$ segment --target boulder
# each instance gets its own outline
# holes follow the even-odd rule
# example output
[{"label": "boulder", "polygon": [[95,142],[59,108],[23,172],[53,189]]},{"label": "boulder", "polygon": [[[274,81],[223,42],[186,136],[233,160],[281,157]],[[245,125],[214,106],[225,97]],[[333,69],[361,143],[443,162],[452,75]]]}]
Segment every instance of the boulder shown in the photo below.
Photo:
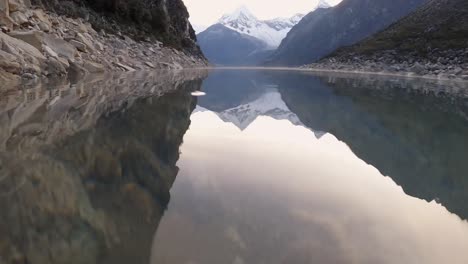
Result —
[{"label": "boulder", "polygon": [[2,92],[8,89],[10,89],[14,88],[18,86],[20,82],[20,79],[18,75],[12,74],[2,70],[1,68],[0,70],[0,83],[3,85],[0,85],[0,91]]},{"label": "boulder", "polygon": [[20,74],[21,70],[21,65],[17,59],[17,56],[15,56],[6,52],[0,50],[0,68],[9,73],[18,74]]},{"label": "boulder", "polygon": [[39,22],[38,25],[39,29],[44,32],[49,32],[50,30],[50,25],[44,22]]},{"label": "boulder", "polygon": [[55,52],[60,56],[65,58],[68,60],[74,60],[77,53],[77,51],[76,47],[64,40],[55,37],[51,35],[46,34],[46,35],[44,39],[44,44],[48,46]]},{"label": "boulder", "polygon": [[71,60],[69,60],[69,64],[70,66],[69,70],[69,74],[73,76],[81,76],[87,73],[87,71],[83,66],[76,62]]},{"label": "boulder", "polygon": [[44,39],[44,33],[39,31],[33,30],[29,30],[31,31],[13,31],[9,33],[10,36],[17,39],[21,40],[36,48],[38,51],[42,51],[42,46]]},{"label": "boulder", "polygon": [[13,21],[17,24],[21,25],[25,24],[29,22],[29,20],[25,13],[24,13],[20,11],[17,11],[10,13],[10,16]]},{"label": "boulder", "polygon": [[9,16],[9,1],[7,0],[0,0],[0,13],[5,14],[3,15]]},{"label": "boulder", "polygon": [[[27,43],[23,41],[9,36],[3,33],[0,33],[0,44],[2,51],[3,51],[12,55],[16,58],[16,62],[20,63],[21,69],[21,73],[27,72],[37,74],[41,73],[44,63],[46,59],[43,55],[38,49]],[[10,63],[10,68],[12,65]],[[17,69],[14,70],[17,71]]]},{"label": "boulder", "polygon": [[44,51],[49,57],[58,58],[58,54],[54,51],[48,46],[47,45],[43,45],[43,49]]},{"label": "boulder", "polygon": [[86,45],[86,49],[91,52],[94,51],[94,44],[92,40],[93,38],[87,33],[82,33],[84,34],[78,33],[76,35],[76,40],[80,42],[81,42]]},{"label": "boulder", "polygon": [[36,19],[41,22],[43,22],[51,26],[52,23],[50,21],[45,13],[42,9],[36,9],[32,11],[32,17]]},{"label": "boulder", "polygon": [[104,65],[90,61],[85,61],[83,65],[83,66],[88,72],[93,73],[101,73],[105,71]]},{"label": "boulder", "polygon": [[87,46],[82,42],[78,41],[74,39],[73,39],[68,42],[72,45],[78,50],[82,52],[87,52]]},{"label": "boulder", "polygon": [[28,0],[8,0],[8,3],[10,12],[13,12],[23,10],[30,7],[31,5],[30,1]]},{"label": "boulder", "polygon": [[[5,27],[8,29],[12,29],[15,24],[13,20],[7,15],[4,13],[0,12],[0,26]],[[4,32],[4,30],[1,31]]]},{"label": "boulder", "polygon": [[20,54],[26,57],[30,57],[36,59],[40,61],[44,61],[46,59],[45,58],[41,52],[35,47],[21,40],[0,32],[0,41],[2,48],[2,50],[13,55],[17,56]]},{"label": "boulder", "polygon": [[67,69],[64,66],[58,59],[52,57],[48,59],[46,63],[46,70],[45,74],[48,76],[59,76],[64,75],[67,73]]}]

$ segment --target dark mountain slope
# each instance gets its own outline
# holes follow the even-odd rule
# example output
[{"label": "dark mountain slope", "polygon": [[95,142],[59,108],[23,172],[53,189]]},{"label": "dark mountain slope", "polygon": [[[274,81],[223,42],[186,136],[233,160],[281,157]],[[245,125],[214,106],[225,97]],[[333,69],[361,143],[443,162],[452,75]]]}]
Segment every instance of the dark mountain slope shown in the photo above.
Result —
[{"label": "dark mountain slope", "polygon": [[319,9],[309,14],[291,30],[286,38],[275,53],[267,62],[267,64],[274,65],[300,65],[310,63],[316,61],[332,52],[338,48],[353,44],[383,29],[414,10],[427,0],[396,0],[392,1],[384,0],[344,0],[341,4],[329,9]]},{"label": "dark mountain slope", "polygon": [[198,35],[198,42],[207,59],[213,64],[227,66],[239,66],[254,65],[264,59],[270,54],[266,50],[267,46],[264,42],[256,38],[232,30],[220,24],[215,24]]},{"label": "dark mountain slope", "polygon": [[467,51],[468,45],[468,1],[464,0],[432,0],[410,15],[399,21],[383,31],[353,46],[341,49],[331,56],[339,60],[347,60],[357,55],[362,56],[366,59],[370,59],[377,57],[388,56],[387,60],[391,61],[426,60],[433,62],[440,62],[444,64],[454,64],[467,63],[468,55]]}]

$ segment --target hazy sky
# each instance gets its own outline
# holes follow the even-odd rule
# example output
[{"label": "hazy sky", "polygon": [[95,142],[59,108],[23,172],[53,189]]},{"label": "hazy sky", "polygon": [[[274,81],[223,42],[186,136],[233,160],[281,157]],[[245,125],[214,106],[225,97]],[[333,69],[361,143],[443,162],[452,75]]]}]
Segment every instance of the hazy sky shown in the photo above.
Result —
[{"label": "hazy sky", "polygon": [[[313,9],[318,4],[319,0],[291,0],[283,1],[261,0],[183,0],[189,11],[191,16],[190,21],[194,24],[207,26],[215,23],[223,14],[232,12],[233,11],[240,6],[245,5],[260,19],[266,19],[280,17],[288,17],[298,13],[307,13]],[[342,0],[326,0],[333,5],[338,3]]]}]

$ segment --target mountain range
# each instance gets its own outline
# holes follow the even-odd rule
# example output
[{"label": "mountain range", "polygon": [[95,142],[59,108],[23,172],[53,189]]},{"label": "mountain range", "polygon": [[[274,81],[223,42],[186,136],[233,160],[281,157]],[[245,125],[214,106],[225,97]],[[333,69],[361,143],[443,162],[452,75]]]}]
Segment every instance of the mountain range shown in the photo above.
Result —
[{"label": "mountain range", "polygon": [[335,7],[324,9],[317,9],[307,15],[291,30],[278,48],[268,60],[267,64],[272,65],[301,65],[311,63],[320,59],[341,47],[353,44],[385,28],[415,10],[428,0],[345,0]]},{"label": "mountain range", "polygon": [[243,6],[231,13],[223,15],[216,23],[197,35],[198,42],[205,55],[212,64],[228,66],[235,66],[256,65],[265,60],[280,44],[292,27],[298,23],[303,18],[303,14],[297,14],[289,18],[277,18],[269,20],[260,20],[249,11],[247,7]]}]

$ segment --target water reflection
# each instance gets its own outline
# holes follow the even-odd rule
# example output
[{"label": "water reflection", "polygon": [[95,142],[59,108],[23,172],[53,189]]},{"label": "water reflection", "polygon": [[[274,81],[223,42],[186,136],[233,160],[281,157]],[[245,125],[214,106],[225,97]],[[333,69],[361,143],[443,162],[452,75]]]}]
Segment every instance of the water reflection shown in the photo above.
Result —
[{"label": "water reflection", "polygon": [[204,73],[191,74],[181,72],[168,74],[129,75],[88,80],[75,84],[66,83],[46,89],[40,86],[11,94],[4,102],[0,116],[2,120],[0,159],[0,263],[148,263],[152,235],[156,229],[169,200],[169,191],[178,171],[176,164],[183,136],[189,125],[189,117],[197,101],[189,94],[194,90],[199,89]]},{"label": "water reflection", "polygon": [[[0,97],[0,263],[149,263],[169,263],[468,263],[468,233],[467,229],[468,169],[464,159],[468,145],[468,132],[466,98],[460,87],[405,80],[362,78],[262,71],[214,71],[203,83],[204,96],[198,97],[205,72],[175,72],[96,77],[75,83],[59,82],[41,84],[18,91],[11,90]],[[446,97],[446,91],[457,93],[459,97]]]},{"label": "water reflection", "polygon": [[391,178],[382,176],[379,171],[357,157],[347,145],[328,133],[318,138],[307,128],[293,124],[288,120],[276,120],[267,116],[258,117],[245,129],[241,130],[233,124],[224,122],[216,113],[209,111],[199,111],[192,115],[192,124],[184,139],[180,164],[181,169],[177,182],[172,190],[173,198],[155,237],[153,248],[152,263],[423,263],[467,263],[468,223],[448,211],[441,205],[408,196]]},{"label": "water reflection", "polygon": [[455,97],[447,96],[444,89],[455,89],[454,86],[437,85],[433,83],[419,82],[407,80],[330,78],[326,76],[320,78],[304,75],[289,76],[285,75],[276,75],[275,81],[279,84],[283,100],[305,125],[331,133],[348,145],[358,157],[378,168],[384,175],[388,175],[409,194],[429,201],[438,200],[452,212],[456,213],[464,219],[468,218],[468,174],[468,165],[465,161],[468,146],[467,97]]},{"label": "water reflection", "polygon": [[[203,85],[203,89],[208,92],[207,97],[200,99],[199,105],[217,113],[224,121],[236,124],[241,128],[246,126],[259,115],[264,115],[279,119],[287,119],[294,124],[308,127],[319,137],[325,132],[331,133],[349,146],[356,155],[381,171],[383,175],[388,175],[410,195],[430,201],[439,201],[451,211],[466,219],[468,217],[468,164],[464,161],[468,147],[468,106],[466,102],[468,87],[467,83],[439,83],[427,80],[400,79],[376,76],[364,78],[353,76],[317,75],[286,72],[213,72]],[[223,79],[231,80],[248,84],[249,90],[239,90],[231,85],[224,85]],[[267,104],[257,104],[272,90],[276,95],[273,100],[269,99]],[[235,94],[237,91],[240,95],[223,97],[224,94]],[[260,108],[264,111],[253,111]]]}]

